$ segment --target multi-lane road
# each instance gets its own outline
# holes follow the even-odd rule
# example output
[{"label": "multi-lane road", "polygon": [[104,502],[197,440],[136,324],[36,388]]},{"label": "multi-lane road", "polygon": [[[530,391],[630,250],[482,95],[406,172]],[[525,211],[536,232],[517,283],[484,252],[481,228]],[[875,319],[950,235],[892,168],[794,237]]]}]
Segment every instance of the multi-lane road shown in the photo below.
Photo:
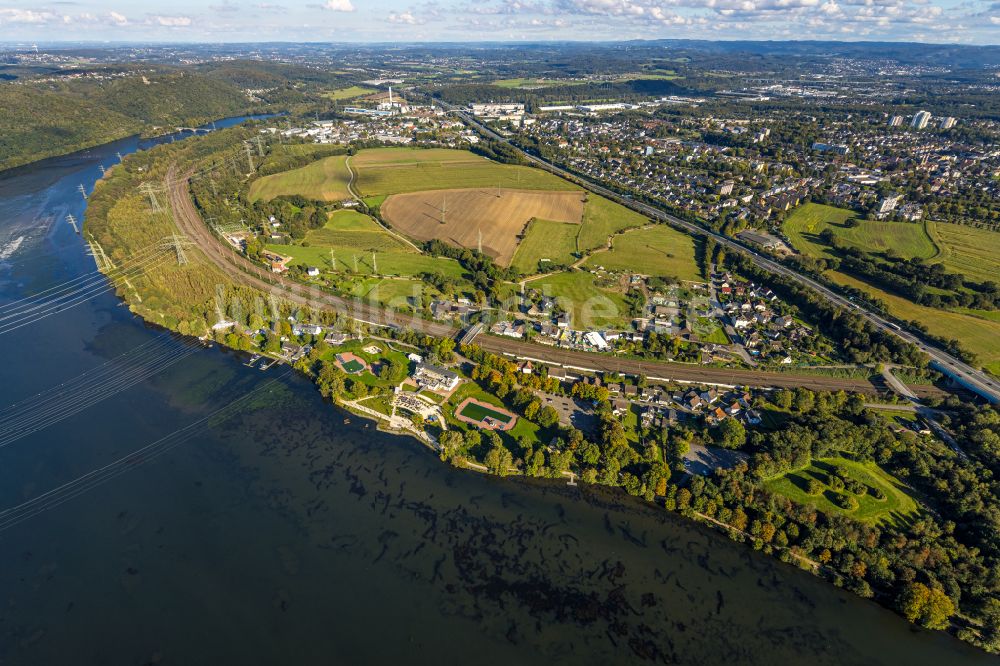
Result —
[{"label": "multi-lane road", "polygon": [[[250,260],[216,236],[202,219],[191,198],[188,182],[189,174],[181,175],[172,169],[168,174],[170,204],[179,230],[189,238],[211,264],[236,283],[248,285],[298,304],[328,308],[354,319],[374,325],[405,327],[437,337],[457,337],[461,331],[458,327],[390,310],[358,300],[342,298],[271,272]],[[699,365],[630,359],[566,349],[506,338],[485,335],[476,338],[476,344],[490,352],[577,369],[642,374],[653,378],[701,384],[735,385],[761,387],[802,387],[817,390],[857,392],[873,394],[878,391],[870,381],[860,378],[844,378],[804,373],[703,367]]]},{"label": "multi-lane road", "polygon": [[760,267],[770,272],[787,277],[807,286],[831,301],[847,309],[853,310],[877,328],[897,336],[914,345],[929,356],[933,367],[953,379],[963,387],[978,394],[993,403],[1000,403],[1000,381],[988,374],[967,364],[936,346],[907,331],[873,311],[853,302],[819,282],[761,254],[728,237],[678,218],[652,206],[624,197],[609,189],[565,170],[547,161],[523,151],[503,136],[486,127],[465,111],[434,100],[448,110],[454,112],[465,122],[487,137],[507,144],[519,151],[527,160],[539,167],[578,184],[591,191],[655,219],[667,222],[692,234],[710,237],[720,245],[747,255]]}]

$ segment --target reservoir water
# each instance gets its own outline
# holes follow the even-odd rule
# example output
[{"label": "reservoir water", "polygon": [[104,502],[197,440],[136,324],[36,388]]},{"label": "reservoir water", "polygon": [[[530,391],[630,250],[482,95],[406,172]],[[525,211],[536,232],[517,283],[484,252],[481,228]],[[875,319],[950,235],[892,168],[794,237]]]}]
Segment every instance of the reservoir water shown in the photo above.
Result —
[{"label": "reservoir water", "polygon": [[[383,434],[323,402],[310,383],[278,366],[262,373],[225,349],[196,347],[136,320],[113,294],[90,289],[77,306],[48,315],[0,321],[0,511],[0,567],[0,664],[593,664],[626,663],[735,664],[986,664],[991,658],[945,635],[915,631],[894,614],[704,528],[614,492],[559,483],[501,480],[450,468],[414,441]],[[130,139],[0,174],[0,318],[15,301],[75,279],[86,285],[95,263],[65,217],[82,219],[85,202],[77,186],[89,191],[103,167],[146,144]]]}]

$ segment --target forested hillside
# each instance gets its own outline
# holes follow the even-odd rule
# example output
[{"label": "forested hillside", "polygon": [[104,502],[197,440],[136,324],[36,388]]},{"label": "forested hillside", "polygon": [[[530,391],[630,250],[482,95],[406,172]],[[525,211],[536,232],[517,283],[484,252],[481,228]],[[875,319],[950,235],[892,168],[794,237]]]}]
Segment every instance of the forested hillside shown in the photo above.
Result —
[{"label": "forested hillside", "polygon": [[131,118],[86,98],[74,98],[62,93],[16,84],[3,84],[0,90],[0,170],[51,156],[70,152],[138,132],[142,129],[142,122],[135,118]]},{"label": "forested hillside", "polygon": [[96,85],[72,86],[72,92],[89,97],[106,107],[153,126],[165,126],[171,129],[176,126],[199,124],[225,116],[238,114],[249,108],[250,102],[242,90],[233,85],[189,72],[175,72],[157,76],[131,76]]},{"label": "forested hillside", "polygon": [[102,80],[87,79],[64,82],[22,82],[2,84],[0,91],[0,170],[89,147],[140,132],[155,134],[172,131],[174,127],[201,124],[213,119],[240,114],[263,106],[263,102],[251,100],[237,85],[188,71],[166,71],[159,73],[139,73]]}]

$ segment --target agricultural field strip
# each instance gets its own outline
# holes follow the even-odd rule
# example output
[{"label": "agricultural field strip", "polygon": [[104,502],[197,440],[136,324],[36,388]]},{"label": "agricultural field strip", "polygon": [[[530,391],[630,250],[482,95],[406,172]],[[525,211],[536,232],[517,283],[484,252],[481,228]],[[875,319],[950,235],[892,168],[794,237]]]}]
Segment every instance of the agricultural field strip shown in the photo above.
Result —
[{"label": "agricultural field strip", "polygon": [[411,237],[421,240],[441,239],[462,247],[477,248],[481,244],[484,252],[492,256],[503,265],[508,265],[517,248],[519,237],[531,218],[542,218],[558,222],[579,223],[583,215],[582,193],[574,192],[550,192],[534,190],[513,190],[505,189],[500,191],[472,188],[456,190],[438,190],[431,192],[415,192],[390,196],[381,207],[382,215],[394,228]]},{"label": "agricultural field strip", "polygon": [[252,183],[248,197],[253,201],[260,199],[270,200],[278,196],[299,194],[308,198],[324,201],[337,201],[351,197],[348,190],[349,174],[346,164],[347,155],[337,155],[320,159],[303,167],[262,177]]}]

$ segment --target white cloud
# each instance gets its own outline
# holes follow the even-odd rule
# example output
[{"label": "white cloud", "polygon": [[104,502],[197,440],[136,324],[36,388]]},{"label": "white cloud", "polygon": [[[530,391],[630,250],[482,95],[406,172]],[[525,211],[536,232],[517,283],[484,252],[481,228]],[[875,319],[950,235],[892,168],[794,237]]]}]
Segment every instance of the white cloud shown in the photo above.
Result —
[{"label": "white cloud", "polygon": [[[896,39],[938,41],[988,41],[995,43],[1000,33],[1000,0],[407,0],[384,1],[381,19],[357,34],[379,40],[402,28],[431,40],[449,32],[473,39],[537,38],[604,39],[635,39],[664,37],[774,39]],[[0,8],[0,32],[41,35],[52,32],[51,26],[63,25],[110,37],[125,27],[152,34],[220,33],[258,34],[264,13],[267,34],[287,35],[290,30],[302,31],[301,23],[292,23],[293,5],[282,0],[211,0],[200,5],[205,15],[129,14],[112,10],[113,0],[99,12],[84,13],[78,0],[7,0],[8,8]],[[355,5],[353,0],[306,0],[305,7],[316,14],[323,11],[347,13],[375,11],[367,5]],[[179,3],[166,6],[164,11],[183,11]],[[318,16],[309,24],[319,28]]]},{"label": "white cloud", "polygon": [[59,19],[58,15],[48,11],[37,11],[24,9],[10,8],[2,8],[0,11],[0,24],[9,23],[32,24],[38,24],[47,23]]},{"label": "white cloud", "polygon": [[329,0],[321,6],[326,10],[338,12],[354,12],[355,8],[350,0]]},{"label": "white cloud", "polygon": [[425,20],[416,18],[409,10],[401,13],[390,13],[388,16],[388,21],[393,24],[414,25],[420,25],[426,22]]},{"label": "white cloud", "polygon": [[167,27],[189,27],[192,23],[192,19],[187,16],[176,16],[154,15],[150,17],[150,22],[157,25]]}]

